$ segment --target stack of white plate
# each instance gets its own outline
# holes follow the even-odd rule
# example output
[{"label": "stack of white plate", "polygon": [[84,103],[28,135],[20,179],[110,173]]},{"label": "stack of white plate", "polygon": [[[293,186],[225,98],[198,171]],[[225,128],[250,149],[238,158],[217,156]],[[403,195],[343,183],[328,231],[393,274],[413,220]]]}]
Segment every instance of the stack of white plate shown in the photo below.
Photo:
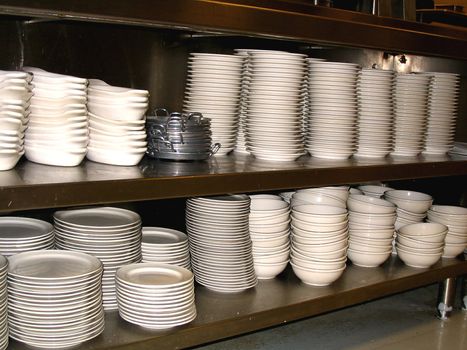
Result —
[{"label": "stack of white plate", "polygon": [[342,274],[346,267],[348,240],[348,218],[347,209],[339,207],[325,205],[305,204],[292,207],[292,235],[291,264],[295,273],[304,283],[317,286],[322,286],[330,284],[339,278]]},{"label": "stack of white plate", "polygon": [[397,156],[416,156],[423,151],[424,143],[424,138],[427,118],[428,92],[430,76],[421,74],[404,74],[400,73],[396,75],[393,92],[394,92],[394,118],[393,141],[393,151],[391,154]]},{"label": "stack of white plate", "polygon": [[157,227],[143,227],[142,232],[142,241],[141,245],[142,255],[142,262],[153,262],[170,264],[180,266],[191,270],[188,239],[187,235],[183,232],[167,228]]},{"label": "stack of white plate", "polygon": [[186,224],[190,247],[191,261],[196,280],[200,284],[210,289],[221,292],[238,292],[253,287],[257,284],[253,261],[252,248],[249,232],[249,224],[250,198],[246,195],[228,195],[224,196],[191,198],[187,200],[186,215]]},{"label": "stack of white plate", "polygon": [[87,97],[86,98],[87,79],[47,72],[37,68],[25,67],[24,69],[33,74],[32,89],[34,95],[31,99],[29,122],[26,132],[25,143],[26,156],[28,160],[47,165],[64,166],[76,166],[83,160],[86,154],[89,139],[88,134],[88,121],[86,105]]},{"label": "stack of white plate", "polygon": [[249,91],[250,75],[251,70],[249,57],[248,53],[249,49],[235,49],[236,54],[240,56],[244,57],[241,79],[241,90],[239,106],[238,113],[238,126],[236,142],[235,147],[235,152],[240,153],[248,153],[246,146],[246,140],[245,135],[247,111],[247,100]]},{"label": "stack of white plate", "polygon": [[327,187],[322,187],[301,189],[292,194],[291,198],[290,203],[292,207],[303,204],[309,204],[326,205],[338,207],[342,208],[346,208],[346,202],[348,198],[349,194],[349,186],[329,186]]},{"label": "stack of white plate", "polygon": [[288,263],[290,247],[289,234],[290,230],[289,225],[290,220],[289,215],[289,205],[278,196],[274,195],[254,195],[249,197],[251,198],[251,203],[249,219],[249,227],[253,248],[253,257],[256,274],[259,279],[270,279],[275,277],[285,269]]},{"label": "stack of white plate", "polygon": [[443,224],[448,227],[448,232],[445,238],[445,245],[443,254],[443,258],[454,258],[467,248],[467,208],[455,206],[441,205],[435,205],[430,208],[427,214],[429,222],[435,222]]},{"label": "stack of white plate", "polygon": [[53,249],[54,247],[54,232],[53,227],[50,223],[40,220],[24,217],[0,217],[0,254],[8,257],[23,252],[36,250]]},{"label": "stack of white plate", "polygon": [[393,188],[385,186],[386,185],[360,185],[362,186],[358,186],[358,190],[360,190],[362,194],[373,197],[377,198],[381,198],[383,196],[385,192],[389,190],[393,190]]},{"label": "stack of white plate", "polygon": [[7,294],[8,296],[7,283],[8,261],[4,256],[0,256],[0,349],[3,350],[7,348],[9,343],[8,338],[8,316],[7,307],[8,303]]},{"label": "stack of white plate", "polygon": [[9,258],[8,281],[8,317],[10,337],[31,346],[51,349],[75,346],[100,334],[104,329],[104,313],[102,305],[101,279],[102,275],[102,263],[97,259],[89,255],[77,252],[69,252],[53,250],[42,250],[38,251],[21,253]]},{"label": "stack of white plate", "polygon": [[393,241],[395,230],[394,226],[396,219],[396,209],[395,205],[383,199],[373,197],[364,195],[350,195],[347,203],[349,210],[349,242],[348,257],[356,266],[371,267],[375,267],[380,265],[386,261],[391,254],[393,247]]},{"label": "stack of white plate", "polygon": [[428,113],[428,121],[425,136],[425,140],[423,153],[430,154],[444,154],[450,151],[453,147],[457,116],[460,77],[459,74],[447,73],[425,73],[431,77],[429,92]]},{"label": "stack of white plate", "polygon": [[117,309],[115,289],[115,273],[118,268],[125,265],[141,261],[141,220],[138,214],[128,210],[110,207],[82,209],[55,212],[54,221],[56,240],[56,248],[61,249],[78,251],[90,254],[100,259],[104,266],[104,273],[102,281],[103,301],[105,310]]},{"label": "stack of white plate", "polygon": [[385,192],[384,198],[397,206],[397,219],[395,225],[396,230],[405,225],[415,223],[422,222],[426,216],[428,209],[431,207],[433,200],[432,196],[424,193],[404,190],[390,190]]},{"label": "stack of white plate", "polygon": [[358,143],[356,156],[374,158],[383,158],[391,152],[392,148],[393,105],[392,96],[392,86],[395,72],[387,70],[367,69],[362,69],[359,75],[357,87],[358,101],[359,110],[358,115]]},{"label": "stack of white plate", "polygon": [[28,121],[30,97],[32,96],[30,83],[32,76],[24,72],[10,71],[0,71],[0,170],[8,170],[13,168],[24,153],[24,134]]},{"label": "stack of white plate", "polygon": [[124,266],[117,271],[116,277],[118,308],[120,316],[127,321],[148,328],[157,329],[170,328],[187,323],[196,318],[196,312],[193,274],[188,270],[179,266],[157,263],[141,263]]},{"label": "stack of white plate", "polygon": [[235,146],[238,124],[238,117],[242,78],[242,72],[244,57],[240,55],[231,55],[200,53],[191,53],[189,58],[187,78],[184,101],[184,112],[201,112],[203,116],[211,119],[212,143],[221,143],[221,148],[217,151],[216,155],[224,155],[233,150]]},{"label": "stack of white plate", "polygon": [[307,73],[305,55],[279,51],[253,50],[248,52],[249,56],[249,88],[247,102],[246,134],[247,150],[259,159],[278,161],[292,161],[305,153],[302,135],[302,106],[306,98],[306,93],[303,89],[303,84]]},{"label": "stack of white plate", "polygon": [[91,79],[88,90],[88,101],[90,132],[90,140],[87,158],[93,161],[108,164],[126,166],[137,165],[146,152],[147,147],[144,117],[148,107],[149,94],[147,90],[139,90],[109,85],[99,80]]}]

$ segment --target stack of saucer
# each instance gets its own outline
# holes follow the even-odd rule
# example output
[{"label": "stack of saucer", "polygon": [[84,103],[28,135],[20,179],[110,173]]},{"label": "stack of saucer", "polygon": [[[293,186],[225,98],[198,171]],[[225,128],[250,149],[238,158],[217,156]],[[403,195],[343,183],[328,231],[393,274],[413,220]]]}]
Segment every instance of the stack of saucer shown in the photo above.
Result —
[{"label": "stack of saucer", "polygon": [[158,329],[169,328],[187,323],[196,318],[196,312],[193,274],[188,270],[179,266],[157,263],[140,263],[125,266],[119,269],[116,274],[118,309],[120,316],[127,321],[147,328]]},{"label": "stack of saucer", "polygon": [[87,79],[52,73],[31,67],[23,68],[33,74],[33,87],[32,91],[34,95],[31,99],[29,121],[25,139],[25,155],[28,160],[47,165],[64,166],[76,166],[83,160],[86,154],[89,140],[88,135],[88,121],[86,103],[87,99],[86,95]]},{"label": "stack of saucer", "polygon": [[142,241],[141,245],[142,253],[142,262],[153,262],[170,264],[180,266],[185,268],[191,270],[188,239],[187,235],[185,233],[171,229],[159,227],[143,227],[142,232]]},{"label": "stack of saucer", "polygon": [[147,90],[139,90],[121,87],[111,86],[101,81],[91,79],[88,91],[88,101],[90,132],[90,139],[87,158],[100,163],[125,166],[137,165],[146,152],[146,138],[144,117],[148,106],[148,100],[149,94]]},{"label": "stack of saucer", "polygon": [[7,280],[8,264],[8,260],[4,257],[0,255],[0,349],[5,350],[8,346],[8,330],[7,307],[8,303],[7,294]]},{"label": "stack of saucer", "polygon": [[109,207],[96,208],[59,211],[54,213],[54,222],[56,238],[56,248],[61,249],[78,251],[90,254],[100,259],[104,266],[104,274],[102,280],[103,300],[104,310],[117,309],[117,304],[115,290],[115,271],[123,265],[141,261],[141,220],[138,214],[124,209]]},{"label": "stack of saucer", "polygon": [[8,170],[13,168],[24,153],[24,133],[28,123],[29,107],[31,95],[31,87],[30,83],[32,76],[25,72],[7,71],[0,71],[0,170]]}]

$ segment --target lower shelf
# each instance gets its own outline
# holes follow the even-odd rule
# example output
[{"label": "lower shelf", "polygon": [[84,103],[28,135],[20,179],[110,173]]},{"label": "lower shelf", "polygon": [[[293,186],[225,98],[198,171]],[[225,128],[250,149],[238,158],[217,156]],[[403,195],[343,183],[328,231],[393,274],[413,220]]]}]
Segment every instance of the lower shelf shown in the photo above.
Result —
[{"label": "lower shelf", "polygon": [[[334,310],[436,282],[448,278],[467,274],[467,260],[446,259],[439,262],[430,269],[417,269],[406,266],[396,257],[392,257],[380,268],[362,268],[350,265],[340,279],[328,287],[312,287],[301,283],[289,269],[275,279],[267,281],[260,281],[256,288],[237,294],[225,294],[212,292],[199,285],[196,290],[196,300],[198,317],[190,324],[166,331],[150,331],[128,323],[120,318],[117,312],[109,312],[106,316],[106,327],[104,333],[95,339],[82,345],[79,349],[172,349],[189,347],[245,333]],[[26,349],[25,345],[12,341],[8,349]]]}]

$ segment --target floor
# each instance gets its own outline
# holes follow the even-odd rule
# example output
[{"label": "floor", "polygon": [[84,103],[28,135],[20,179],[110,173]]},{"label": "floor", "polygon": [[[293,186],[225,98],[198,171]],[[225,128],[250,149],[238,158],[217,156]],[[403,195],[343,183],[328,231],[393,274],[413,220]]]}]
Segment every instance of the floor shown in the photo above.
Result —
[{"label": "floor", "polygon": [[467,312],[456,308],[451,317],[446,321],[441,321],[435,317],[435,308],[438,290],[437,285],[433,285],[319,316],[285,325],[197,348],[199,350],[277,350],[281,349],[294,350],[300,349],[351,350],[368,350],[372,349],[385,350],[402,349],[419,350],[467,350]]}]

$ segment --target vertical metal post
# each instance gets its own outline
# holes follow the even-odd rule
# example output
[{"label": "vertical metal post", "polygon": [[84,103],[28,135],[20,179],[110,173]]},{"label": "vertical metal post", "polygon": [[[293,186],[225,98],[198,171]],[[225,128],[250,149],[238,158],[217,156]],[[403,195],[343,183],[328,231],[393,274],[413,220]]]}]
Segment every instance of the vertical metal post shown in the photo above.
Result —
[{"label": "vertical metal post", "polygon": [[448,278],[439,284],[439,291],[437,305],[437,317],[442,320],[449,318],[453,309],[456,291],[456,278]]},{"label": "vertical metal post", "polygon": [[461,277],[462,286],[461,293],[461,307],[463,311],[467,311],[467,276],[462,276],[464,277]]}]

